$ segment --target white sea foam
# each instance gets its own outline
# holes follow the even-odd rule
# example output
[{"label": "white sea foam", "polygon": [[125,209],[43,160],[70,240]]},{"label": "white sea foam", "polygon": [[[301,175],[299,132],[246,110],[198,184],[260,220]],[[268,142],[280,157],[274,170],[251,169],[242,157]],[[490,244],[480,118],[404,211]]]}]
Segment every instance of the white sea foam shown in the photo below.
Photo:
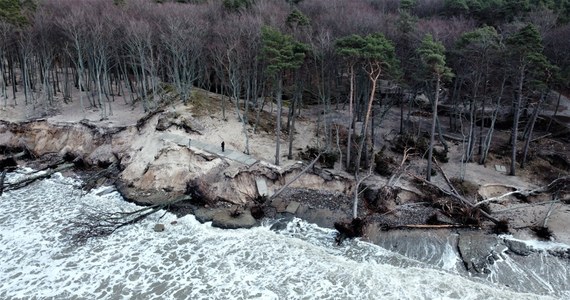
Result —
[{"label": "white sea foam", "polygon": [[[64,230],[76,216],[84,211],[86,206],[108,210],[132,210],[138,208],[133,204],[123,201],[116,192],[96,197],[98,190],[82,196],[75,180],[56,175],[50,179],[36,183],[24,189],[5,193],[0,199],[0,299],[7,299],[295,299],[534,299],[547,297],[533,294],[516,293],[503,286],[468,278],[412,260],[374,245],[358,241],[349,242],[340,247],[334,246],[334,232],[296,219],[289,223],[286,229],[276,232],[269,229],[269,225],[247,230],[222,230],[198,223],[192,215],[177,219],[175,215],[158,213],[140,223],[125,227],[108,237],[96,239],[83,246],[71,246]],[[152,230],[155,223],[166,223],[166,231],[158,233]]]},{"label": "white sea foam", "polygon": [[546,251],[550,250],[555,251],[570,251],[570,245],[562,243],[550,241],[530,240],[524,240],[515,238],[511,235],[501,235],[500,237],[506,240],[510,240],[517,241],[523,243],[533,250],[538,251]]}]

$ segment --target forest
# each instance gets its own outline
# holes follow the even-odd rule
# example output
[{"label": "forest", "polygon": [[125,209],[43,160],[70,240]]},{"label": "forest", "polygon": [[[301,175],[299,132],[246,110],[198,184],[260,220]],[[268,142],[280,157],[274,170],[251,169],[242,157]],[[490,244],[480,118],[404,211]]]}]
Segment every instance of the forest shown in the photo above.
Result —
[{"label": "forest", "polygon": [[[444,161],[447,147],[445,134],[455,132],[464,137],[464,161],[485,163],[493,141],[493,130],[499,123],[510,130],[510,141],[507,146],[511,164],[508,173],[513,175],[526,164],[536,122],[550,96],[559,98],[552,119],[556,117],[561,97],[570,93],[570,0],[350,0],[217,0],[171,1],[161,0],[2,0],[0,4],[0,106],[25,106],[48,115],[58,101],[79,102],[83,109],[98,108],[103,119],[112,114],[116,95],[132,103],[141,103],[145,112],[150,112],[174,100],[190,102],[195,87],[222,94],[222,110],[236,109],[247,140],[247,128],[257,128],[261,112],[275,103],[275,164],[280,165],[281,144],[285,137],[289,143],[289,157],[294,140],[295,120],[305,106],[317,106],[323,117],[316,120],[322,133],[321,158],[340,159],[345,169],[354,172],[368,168],[379,156],[374,148],[374,132],[387,110],[397,107],[401,112],[398,131],[402,141],[419,138],[410,132],[421,132],[409,121],[411,109],[424,111],[432,120],[424,131],[423,149],[427,162],[426,181],[432,176],[432,156]],[[347,109],[349,117],[342,125],[327,117],[330,112]],[[417,102],[423,96],[428,102]]]}]

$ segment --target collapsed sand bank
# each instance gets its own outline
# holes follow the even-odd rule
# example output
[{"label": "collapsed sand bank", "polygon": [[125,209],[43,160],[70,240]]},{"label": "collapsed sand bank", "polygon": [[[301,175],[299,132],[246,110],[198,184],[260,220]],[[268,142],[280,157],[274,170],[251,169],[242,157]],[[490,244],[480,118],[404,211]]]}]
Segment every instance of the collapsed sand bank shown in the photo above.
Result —
[{"label": "collapsed sand bank", "polygon": [[[84,111],[72,105],[62,105],[53,115],[29,119],[29,114],[9,113],[19,107],[7,108],[0,113],[11,116],[0,123],[0,144],[6,149],[28,149],[37,156],[63,156],[69,153],[84,160],[88,165],[103,167],[117,165],[119,172],[116,178],[99,182],[116,184],[126,198],[142,203],[152,203],[174,198],[188,192],[188,188],[200,188],[207,203],[194,203],[178,211],[184,213],[194,213],[203,221],[212,221],[216,217],[234,222],[230,214],[237,209],[243,210],[246,216],[256,204],[254,199],[259,196],[257,181],[261,179],[266,183],[269,194],[275,192],[301,172],[303,165],[296,160],[285,160],[281,166],[273,166],[270,162],[274,155],[273,133],[267,132],[253,133],[249,127],[250,156],[257,162],[251,165],[228,158],[217,151],[207,151],[190,142],[195,141],[215,147],[223,140],[231,151],[241,152],[245,151],[245,140],[242,127],[235,112],[228,110],[224,119],[219,109],[198,115],[193,106],[178,104],[165,107],[148,115],[139,108],[116,103],[113,116],[100,120],[97,110]],[[353,176],[340,170],[327,170],[317,166],[306,173],[266,207],[266,215],[272,217],[294,215],[326,227],[332,227],[335,221],[350,220],[355,183]],[[528,205],[545,199],[533,199],[527,204],[512,196],[490,205],[493,211],[505,211],[498,216],[511,222],[511,231],[517,238],[535,239],[529,228],[540,224],[549,212],[549,226],[558,242],[570,244],[570,235],[566,229],[569,224],[570,210],[564,202],[547,205]],[[379,244],[385,235],[382,229],[387,224],[394,228],[408,224],[424,224],[431,215],[439,212],[433,207],[415,204],[422,201],[426,194],[409,180],[403,178],[398,183],[398,195],[384,204],[389,213],[370,212],[366,204],[360,211],[361,217],[373,220],[365,233],[368,240]],[[450,153],[450,162],[443,165],[444,172],[454,177],[464,171],[464,177],[477,184],[478,194],[483,198],[494,197],[513,188],[530,189],[539,186],[541,182],[531,182],[524,176],[506,176],[493,168],[474,164],[462,165],[458,162],[461,149],[458,145],[452,145]],[[309,113],[306,118],[297,122],[295,156],[305,147],[318,145],[313,119]],[[368,190],[379,190],[388,179],[372,175],[364,184]],[[416,160],[410,164],[408,171],[422,173],[423,161]],[[389,112],[384,122],[397,122],[397,112]],[[435,182],[444,186],[443,176],[434,176]],[[489,223],[483,223],[484,231],[488,233]],[[374,192],[362,197],[379,197]],[[460,228],[451,232],[470,233]],[[252,218],[246,217],[246,224],[252,224]],[[218,226],[224,227],[224,223],[216,222]],[[227,225],[231,228],[241,225]],[[438,219],[446,219],[440,214]]]}]

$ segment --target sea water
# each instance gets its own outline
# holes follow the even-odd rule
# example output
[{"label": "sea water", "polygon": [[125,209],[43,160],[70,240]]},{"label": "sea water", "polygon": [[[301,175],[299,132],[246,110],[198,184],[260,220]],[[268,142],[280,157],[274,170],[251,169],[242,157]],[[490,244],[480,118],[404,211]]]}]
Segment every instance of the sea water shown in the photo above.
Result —
[{"label": "sea water", "polygon": [[[56,174],[49,179],[39,181],[23,189],[6,192],[0,198],[0,299],[518,299],[550,299],[550,296],[529,291],[522,293],[484,279],[466,277],[450,266],[455,264],[432,265],[408,258],[375,245],[356,240],[337,246],[334,240],[335,232],[296,219],[290,220],[282,230],[270,230],[273,221],[269,220],[262,226],[246,230],[221,230],[198,222],[190,215],[180,218],[165,212],[158,212],[139,223],[124,227],[109,236],[93,239],[83,245],[72,244],[67,230],[76,218],[87,211],[132,211],[140,207],[124,201],[116,192],[104,194],[99,189],[86,193],[81,191],[77,180]],[[153,228],[156,223],[166,224],[165,232],[155,232]],[[7,180],[13,181],[26,175],[12,173]],[[564,292],[558,291],[553,298],[564,298]]]}]

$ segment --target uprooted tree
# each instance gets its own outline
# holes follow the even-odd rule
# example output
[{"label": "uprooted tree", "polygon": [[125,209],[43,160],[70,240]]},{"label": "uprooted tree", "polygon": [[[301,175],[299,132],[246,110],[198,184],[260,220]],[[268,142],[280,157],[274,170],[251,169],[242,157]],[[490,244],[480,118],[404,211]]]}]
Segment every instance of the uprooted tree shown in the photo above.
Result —
[{"label": "uprooted tree", "polygon": [[170,201],[166,201],[158,204],[155,204],[130,211],[109,211],[93,208],[85,209],[82,214],[77,217],[66,230],[72,243],[77,244],[83,244],[93,238],[109,236],[122,227],[140,222],[151,215],[165,209],[180,202],[191,200],[191,197],[186,195]]},{"label": "uprooted tree", "polygon": [[[495,226],[495,231],[502,232],[508,232],[508,222],[497,219],[489,209],[484,209],[488,203],[499,202],[506,199],[510,196],[513,196],[524,199],[528,197],[546,193],[550,193],[559,197],[559,195],[568,195],[570,192],[570,176],[559,177],[548,184],[538,188],[526,190],[522,189],[515,189],[502,195],[485,199],[476,200],[467,198],[460,193],[456,187],[436,161],[435,165],[441,173],[446,183],[447,187],[442,187],[425,179],[413,174],[408,174],[412,177],[434,188],[443,194],[451,197],[455,202],[463,211],[468,212],[472,215],[479,216],[492,222]],[[558,198],[549,203],[559,202]],[[550,210],[545,220],[551,212]],[[545,225],[537,227],[547,227]]]}]

